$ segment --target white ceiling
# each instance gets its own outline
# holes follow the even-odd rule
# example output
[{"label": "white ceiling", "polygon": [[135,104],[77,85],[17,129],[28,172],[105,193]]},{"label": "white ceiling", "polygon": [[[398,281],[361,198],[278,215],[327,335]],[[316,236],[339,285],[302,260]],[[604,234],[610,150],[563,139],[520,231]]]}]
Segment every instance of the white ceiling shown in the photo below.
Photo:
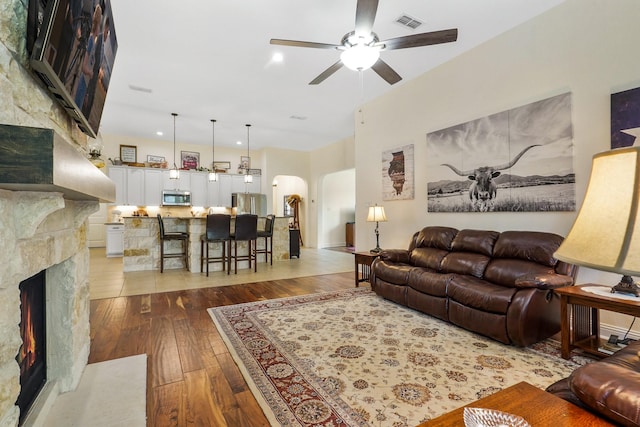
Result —
[{"label": "white ceiling", "polygon": [[[307,83],[339,59],[339,51],[269,45],[270,38],[277,38],[339,44],[343,35],[354,29],[356,0],[137,0],[111,0],[118,47],[112,78],[101,124],[101,133],[173,141],[173,112],[177,113],[176,137],[179,142],[210,145],[212,136],[211,119],[216,119],[216,145],[230,146],[246,139],[246,124],[251,123],[251,149],[274,147],[310,151],[353,135],[354,129],[353,111],[364,101],[371,100],[499,34],[563,2],[556,0],[381,0],[373,29],[381,40],[418,33],[454,28],[459,30],[458,42],[382,52],[381,58],[404,78],[392,87],[371,70],[363,72],[362,84],[358,73],[344,67],[315,87]],[[425,22],[417,30],[411,30],[393,22],[404,13]],[[274,63],[270,59],[277,51],[284,55],[284,62]],[[151,93],[131,89],[131,87],[150,89]],[[156,131],[164,131],[164,136],[157,136]]]}]

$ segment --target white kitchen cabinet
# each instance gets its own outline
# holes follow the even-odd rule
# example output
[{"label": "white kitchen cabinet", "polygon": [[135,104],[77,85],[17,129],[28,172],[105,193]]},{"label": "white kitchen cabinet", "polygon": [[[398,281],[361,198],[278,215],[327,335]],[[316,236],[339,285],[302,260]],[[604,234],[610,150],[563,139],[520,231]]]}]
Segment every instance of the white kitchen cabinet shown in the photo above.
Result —
[{"label": "white kitchen cabinet", "polygon": [[124,246],[124,224],[120,224],[106,223],[106,257],[114,257],[123,256]]},{"label": "white kitchen cabinet", "polygon": [[190,180],[191,202],[193,206],[201,207],[205,207],[209,205],[208,200],[207,188],[208,180],[208,173],[204,172],[190,172]]},{"label": "white kitchen cabinet", "polygon": [[228,174],[219,174],[219,185],[218,206],[231,207],[232,179],[234,175]]},{"label": "white kitchen cabinet", "polygon": [[126,189],[127,187],[126,204],[129,205],[142,206],[146,205],[145,194],[145,168],[129,167],[127,170],[127,178]]},{"label": "white kitchen cabinet", "polygon": [[163,182],[163,190],[173,190],[190,191],[191,189],[190,178],[191,180],[191,173],[188,171],[179,171],[179,179],[169,179],[169,169],[162,170]]},{"label": "white kitchen cabinet", "polygon": [[207,206],[211,207],[222,206],[224,205],[220,201],[220,174],[218,174],[218,181],[212,182],[207,182]]},{"label": "white kitchen cabinet", "polygon": [[145,206],[160,206],[162,203],[162,192],[164,184],[163,179],[163,171],[159,169],[146,169],[145,173],[144,194]]},{"label": "white kitchen cabinet", "polygon": [[116,187],[115,205],[125,205],[126,203],[127,188],[126,187],[127,178],[126,167],[118,166],[109,167],[108,172],[109,178],[114,182]]}]

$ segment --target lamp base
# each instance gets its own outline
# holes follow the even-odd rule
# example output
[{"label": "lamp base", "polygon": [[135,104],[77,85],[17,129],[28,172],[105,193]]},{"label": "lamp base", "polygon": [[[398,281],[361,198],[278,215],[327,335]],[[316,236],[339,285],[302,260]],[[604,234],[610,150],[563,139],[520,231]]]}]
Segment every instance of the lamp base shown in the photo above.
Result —
[{"label": "lamp base", "polygon": [[640,288],[633,280],[630,276],[624,275],[619,283],[612,287],[611,292],[612,293],[618,292],[623,293],[632,294],[636,296],[636,297],[640,297]]},{"label": "lamp base", "polygon": [[375,248],[370,250],[370,253],[376,253],[376,254],[381,252],[383,250],[379,247],[377,247]]}]

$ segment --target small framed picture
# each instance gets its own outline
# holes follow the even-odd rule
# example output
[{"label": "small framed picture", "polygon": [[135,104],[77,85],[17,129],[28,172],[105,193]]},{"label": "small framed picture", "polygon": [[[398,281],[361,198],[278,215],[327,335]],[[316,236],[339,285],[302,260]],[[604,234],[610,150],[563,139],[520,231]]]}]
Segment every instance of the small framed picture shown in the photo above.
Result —
[{"label": "small framed picture", "polygon": [[125,164],[133,163],[137,163],[137,146],[127,145],[120,145],[120,157],[121,161]]},{"label": "small framed picture", "polygon": [[148,155],[147,156],[147,162],[152,163],[162,163],[166,161],[165,157],[164,156]]},{"label": "small framed picture", "polygon": [[213,162],[213,169],[216,171],[224,171],[224,172],[228,171],[231,167],[231,162],[229,161],[215,161],[217,162]]},{"label": "small framed picture", "polygon": [[249,169],[248,172],[250,175],[254,175],[259,176],[261,175],[261,169]]},{"label": "small framed picture", "polygon": [[199,163],[200,153],[198,152],[185,151],[181,151],[181,161],[182,169],[196,169],[199,167]]},{"label": "small framed picture", "polygon": [[245,170],[250,168],[250,157],[246,156],[241,156],[240,161],[240,165],[241,169],[245,169]]}]

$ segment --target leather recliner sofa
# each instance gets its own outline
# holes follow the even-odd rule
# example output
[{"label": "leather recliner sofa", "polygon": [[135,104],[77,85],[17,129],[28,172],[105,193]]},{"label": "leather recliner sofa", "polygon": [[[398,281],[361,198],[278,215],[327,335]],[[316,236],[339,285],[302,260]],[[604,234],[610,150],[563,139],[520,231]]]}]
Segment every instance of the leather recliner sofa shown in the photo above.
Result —
[{"label": "leather recliner sofa", "polygon": [[570,376],[555,383],[548,387],[546,391],[621,425],[628,426],[640,426],[640,341],[635,341],[612,355],[597,362],[593,362],[576,369]]},{"label": "leather recliner sofa", "polygon": [[576,266],[556,260],[553,255],[563,241],[562,237],[552,233],[525,231],[513,231],[459,230],[448,227],[426,227],[413,235],[408,249],[384,250],[372,264],[370,280],[372,290],[382,297],[508,344],[526,346],[551,336],[560,330],[560,298],[552,290],[557,287],[573,285],[577,270]]}]

